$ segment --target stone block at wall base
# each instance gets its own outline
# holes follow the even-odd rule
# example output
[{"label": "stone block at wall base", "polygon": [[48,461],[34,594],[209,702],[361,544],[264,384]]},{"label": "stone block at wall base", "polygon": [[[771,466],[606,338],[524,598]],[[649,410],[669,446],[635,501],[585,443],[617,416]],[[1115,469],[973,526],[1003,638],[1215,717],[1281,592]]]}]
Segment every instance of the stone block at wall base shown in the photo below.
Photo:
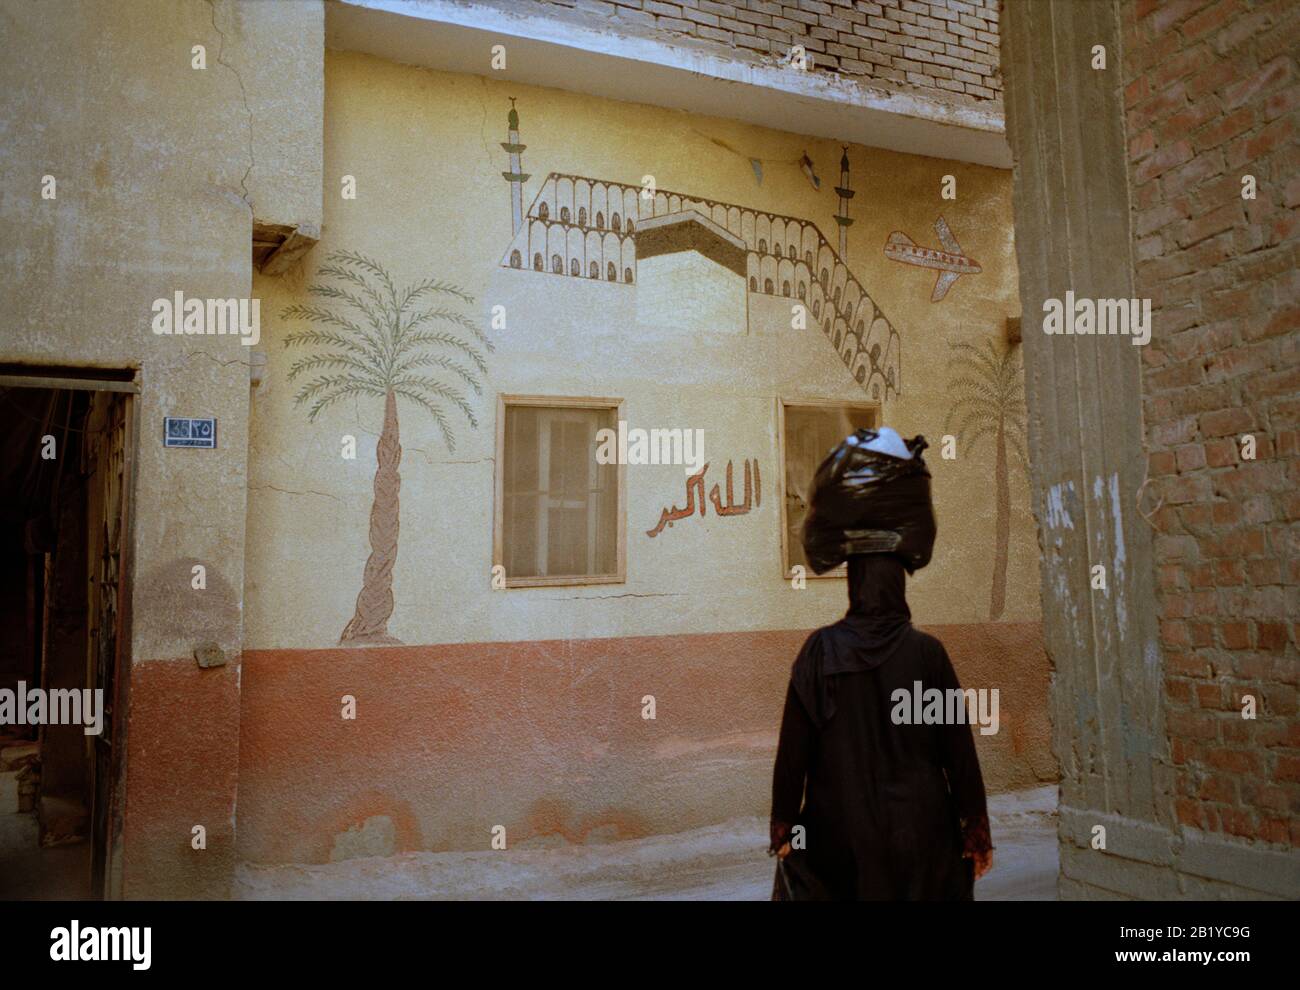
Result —
[{"label": "stone block at wall base", "polygon": [[[1060,810],[1061,876],[1060,891],[1062,899],[1096,899],[1104,894],[1142,899],[1193,899],[1197,900],[1300,899],[1300,858],[1285,850],[1227,840],[1187,828],[1173,831],[1152,823],[1096,811],[1062,806]],[[1092,849],[1093,830],[1098,825],[1105,827],[1106,849]]]}]

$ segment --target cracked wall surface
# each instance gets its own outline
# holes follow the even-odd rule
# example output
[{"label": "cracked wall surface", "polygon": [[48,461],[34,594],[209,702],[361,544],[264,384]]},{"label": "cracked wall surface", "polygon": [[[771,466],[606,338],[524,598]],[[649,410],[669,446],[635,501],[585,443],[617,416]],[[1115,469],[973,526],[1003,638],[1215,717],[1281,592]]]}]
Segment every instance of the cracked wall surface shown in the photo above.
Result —
[{"label": "cracked wall surface", "polygon": [[[5,263],[0,361],[139,370],[133,617],[124,868],[125,896],[221,897],[226,894],[233,854],[239,727],[239,656],[242,650],[249,352],[236,336],[158,336],[151,331],[152,302],[181,290],[187,298],[240,298],[250,296],[251,201],[280,202],[290,214],[319,214],[319,138],[308,156],[310,115],[299,112],[321,96],[308,71],[277,75],[277,102],[262,99],[258,47],[319,72],[320,42],[311,51],[311,34],[276,35],[296,17],[320,22],[319,6],[159,0],[114,4],[71,1],[38,5],[8,0],[0,5],[6,53],[0,68],[6,126],[0,160],[7,187],[0,205],[0,241]],[[160,440],[165,415],[216,417],[219,441],[216,450],[164,449]],[[199,671],[192,654],[199,638],[216,642],[235,661],[221,669]],[[289,150],[259,146],[282,127],[297,135]],[[192,825],[206,826],[210,845],[202,856],[189,848]],[[208,571],[208,591],[193,590],[189,562],[202,562]],[[56,177],[56,199],[41,199],[42,175]],[[206,69],[192,68],[194,45],[206,49]],[[295,156],[318,170],[287,167]]]},{"label": "cracked wall surface", "polygon": [[224,60],[239,79],[248,108],[249,145],[252,154],[246,184],[256,222],[320,230],[322,205],[324,3],[320,0],[278,0],[274,2],[217,2],[217,24],[234,34]]}]

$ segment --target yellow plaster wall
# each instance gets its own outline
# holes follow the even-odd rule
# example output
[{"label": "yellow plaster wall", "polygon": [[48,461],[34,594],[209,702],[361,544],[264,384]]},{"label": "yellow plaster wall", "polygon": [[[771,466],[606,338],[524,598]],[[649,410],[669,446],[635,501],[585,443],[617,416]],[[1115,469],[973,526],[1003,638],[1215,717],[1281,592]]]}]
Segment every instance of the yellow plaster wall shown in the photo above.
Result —
[{"label": "yellow plaster wall", "polygon": [[302,226],[309,231],[319,229],[322,209],[322,170],[324,0],[280,0],[256,2],[224,5],[217,23],[232,34],[222,58],[236,70],[242,83],[241,101],[246,100],[254,154],[245,182],[257,222]]},{"label": "yellow plaster wall", "polygon": [[[241,297],[249,294],[251,220],[240,183],[249,161],[247,119],[235,74],[215,61],[221,40],[213,21],[230,31],[229,8],[199,2],[65,3],[39,5],[7,0],[0,7],[6,38],[0,76],[7,121],[0,153],[5,178],[0,227],[7,277],[3,282],[3,356],[8,361],[142,369],[136,520],[135,656],[147,659],[187,656],[198,640],[213,640],[236,652],[241,644],[248,349],[234,336],[155,336],[150,328],[152,302],[180,290],[188,297]],[[164,449],[161,442],[164,415],[217,416],[220,444],[215,451]],[[208,565],[208,594],[192,594],[189,586],[190,560]],[[198,43],[208,48],[208,69],[191,68],[191,48]],[[56,200],[39,196],[44,173],[57,179]]]},{"label": "yellow plaster wall", "polygon": [[[351,615],[364,564],[381,400],[347,400],[310,425],[285,376],[296,351],[285,351],[284,305],[311,301],[304,289],[330,249],[359,250],[386,265],[401,285],[435,274],[472,291],[485,328],[493,305],[506,306],[508,327],[494,332],[485,392],[475,400],[477,431],[453,410],[457,449],[448,453],[430,417],[402,404],[401,536],[389,633],[407,643],[621,636],[810,627],[832,620],[844,610],[843,580],[815,580],[796,592],[781,575],[776,398],[866,399],[820,330],[710,334],[708,327],[637,326],[633,289],[499,267],[512,236],[505,139],[509,97],[517,98],[526,171],[525,210],[551,170],[637,184],[649,174],[661,188],[813,220],[835,246],[839,144],[662,109],[407,67],[352,53],[328,52],[325,75],[324,234],[298,271],[276,280],[257,277],[269,364],[251,407],[246,623],[251,649],[333,646]],[[946,462],[937,456],[947,396],[947,343],[995,337],[1018,308],[1008,172],[854,146],[848,149],[854,189],[848,265],[902,335],[902,397],[885,402],[885,423],[929,438],[940,534],[933,563],[916,577],[910,595],[920,625],[986,621],[993,564],[992,450]],[[712,485],[727,459],[759,458],[765,487],[762,507],[745,517],[684,520],[652,540],[646,536],[665,506],[684,503],[684,470],[673,466],[631,466],[628,471],[628,571],[626,585],[490,590],[496,397],[498,393],[619,396],[631,426],[702,428]],[[923,246],[939,246],[933,226],[941,212],[982,274],[964,276],[940,303],[930,303],[935,272],[887,260],[881,250],[890,231],[902,230]],[[1039,619],[1036,539],[1023,477],[1014,470],[1006,622]],[[817,192],[795,164],[806,151],[822,180]],[[957,201],[940,200],[941,179],[956,176]],[[341,458],[342,436],[358,438],[356,460]],[[357,199],[340,197],[343,175],[356,177]],[[757,183],[749,158],[763,160],[763,181]]]}]

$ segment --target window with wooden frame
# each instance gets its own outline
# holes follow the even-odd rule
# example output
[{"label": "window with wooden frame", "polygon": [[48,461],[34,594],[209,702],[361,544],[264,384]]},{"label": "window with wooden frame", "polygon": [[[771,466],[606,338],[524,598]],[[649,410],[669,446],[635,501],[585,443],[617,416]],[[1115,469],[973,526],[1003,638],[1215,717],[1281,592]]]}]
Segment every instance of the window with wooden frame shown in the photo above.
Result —
[{"label": "window with wooden frame", "polygon": [[[867,402],[862,403],[833,400],[778,400],[779,445],[782,469],[779,477],[782,485],[781,511],[782,563],[784,576],[791,577],[794,565],[802,566],[806,577],[815,577],[803,553],[801,534],[813,478],[818,467],[834,448],[857,429],[877,427],[880,421],[878,404]],[[828,572],[820,577],[842,577],[845,569],[841,567]]]},{"label": "window with wooden frame", "polygon": [[617,430],[623,407],[621,399],[611,398],[501,395],[498,405],[495,515],[494,526],[494,563],[504,565],[506,587],[622,583],[626,577],[625,550],[626,465],[596,463],[597,435],[601,429]]}]

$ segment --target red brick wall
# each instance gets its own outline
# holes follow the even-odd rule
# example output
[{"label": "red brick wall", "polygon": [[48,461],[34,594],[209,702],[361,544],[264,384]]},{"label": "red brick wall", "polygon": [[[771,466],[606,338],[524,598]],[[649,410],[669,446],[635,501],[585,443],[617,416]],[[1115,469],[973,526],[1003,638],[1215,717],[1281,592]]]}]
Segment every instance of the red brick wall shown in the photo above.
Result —
[{"label": "red brick wall", "polygon": [[531,0],[539,6],[576,9],[586,15],[714,43],[729,48],[728,55],[739,58],[783,57],[797,43],[813,56],[813,71],[863,77],[893,88],[917,89],[956,102],[1001,100],[1002,82],[998,67],[999,0],[696,0]]},{"label": "red brick wall", "polygon": [[[1155,514],[1157,587],[1166,682],[1165,715],[1175,773],[1174,810],[1179,823],[1210,832],[1300,846],[1300,721],[1297,716],[1300,573],[1300,281],[1300,71],[1300,4],[1290,0],[1138,0],[1120,5],[1137,296],[1152,298],[1156,333],[1144,353],[1144,407],[1150,478],[1144,509],[1164,502]],[[1242,459],[1240,440],[1249,433],[1257,439],[1256,460]],[[1242,719],[1242,695],[1257,698],[1258,718]],[[1257,199],[1242,199],[1242,176],[1257,179]]]}]

